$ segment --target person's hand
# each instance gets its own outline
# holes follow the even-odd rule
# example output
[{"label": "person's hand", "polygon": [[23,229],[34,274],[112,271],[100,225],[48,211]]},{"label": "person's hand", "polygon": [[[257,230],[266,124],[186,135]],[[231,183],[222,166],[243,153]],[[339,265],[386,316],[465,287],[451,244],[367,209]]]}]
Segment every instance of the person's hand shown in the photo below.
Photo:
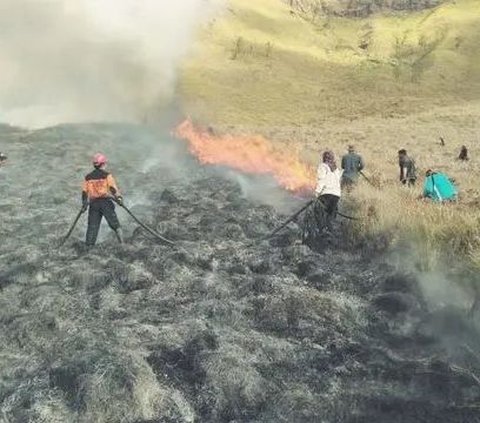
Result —
[{"label": "person's hand", "polygon": [[85,202],[82,204],[81,213],[85,213],[87,211],[88,207],[88,202]]},{"label": "person's hand", "polygon": [[124,202],[123,204],[123,197],[119,195],[120,196],[117,196],[115,197],[116,201],[119,205],[123,206]]}]

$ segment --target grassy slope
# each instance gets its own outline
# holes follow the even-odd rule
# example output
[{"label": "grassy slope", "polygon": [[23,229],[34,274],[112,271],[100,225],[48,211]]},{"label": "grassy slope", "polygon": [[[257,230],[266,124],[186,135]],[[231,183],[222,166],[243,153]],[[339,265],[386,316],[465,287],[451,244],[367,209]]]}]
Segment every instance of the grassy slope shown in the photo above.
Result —
[{"label": "grassy slope", "polygon": [[[301,145],[307,158],[315,163],[319,149],[330,148],[340,155],[348,143],[355,142],[367,161],[367,171],[383,186],[379,191],[363,183],[354,196],[364,215],[362,230],[375,233],[407,234],[421,239],[418,245],[426,266],[438,264],[439,258],[433,247],[447,244],[446,252],[471,256],[480,264],[480,234],[477,207],[479,195],[478,180],[480,93],[480,3],[474,0],[462,0],[420,13],[375,16],[365,20],[330,18],[307,23],[277,0],[242,1],[231,0],[231,7],[202,33],[193,55],[186,64],[180,84],[185,110],[195,118],[235,132],[260,132],[274,139]],[[405,147],[416,158],[420,174],[429,167],[444,170],[458,181],[462,195],[462,202],[452,208],[444,208],[417,202],[420,189],[407,191],[398,186],[396,150]],[[473,158],[467,165],[454,160],[462,143],[467,145]],[[447,147],[439,148],[438,136],[446,138]],[[362,42],[369,42],[366,50],[359,47]]]},{"label": "grassy slope", "polygon": [[[195,54],[187,64],[181,84],[186,109],[199,118],[220,123],[258,125],[316,125],[332,118],[354,119],[369,116],[392,117],[480,98],[480,29],[480,4],[473,0],[463,0],[421,13],[387,16],[377,16],[364,20],[332,18],[319,19],[313,24],[292,13],[289,8],[277,0],[262,0],[253,2],[231,0],[231,7],[203,32]],[[362,43],[369,44],[366,49],[359,48]]]}]

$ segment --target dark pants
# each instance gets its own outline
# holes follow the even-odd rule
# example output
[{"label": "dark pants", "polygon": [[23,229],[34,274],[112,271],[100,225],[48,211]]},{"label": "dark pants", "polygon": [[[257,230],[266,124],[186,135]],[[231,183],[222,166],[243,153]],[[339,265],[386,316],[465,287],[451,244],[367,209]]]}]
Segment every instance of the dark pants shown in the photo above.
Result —
[{"label": "dark pants", "polygon": [[356,184],[358,181],[358,179],[354,179],[347,177],[342,177],[341,181],[341,185],[342,189],[344,189],[349,192],[351,192],[353,188]]},{"label": "dark pants", "polygon": [[408,185],[409,187],[414,186],[415,186],[416,180],[416,179],[411,178],[409,179],[403,179],[402,182],[403,185]]},{"label": "dark pants", "polygon": [[315,214],[317,217],[317,221],[320,226],[325,226],[330,227],[332,222],[335,218],[338,210],[338,204],[340,197],[330,194],[326,194],[321,196],[320,196],[315,206]]},{"label": "dark pants", "polygon": [[303,234],[302,239],[304,244],[315,250],[320,247],[324,241],[325,235],[325,230],[330,230],[337,213],[338,204],[340,197],[326,193],[318,198],[311,210],[308,210],[304,219]]},{"label": "dark pants", "polygon": [[88,216],[88,226],[86,236],[86,242],[87,246],[93,246],[96,242],[102,218],[105,217],[110,228],[117,232],[120,226],[115,210],[115,207],[113,201],[109,199],[98,199],[91,201]]}]

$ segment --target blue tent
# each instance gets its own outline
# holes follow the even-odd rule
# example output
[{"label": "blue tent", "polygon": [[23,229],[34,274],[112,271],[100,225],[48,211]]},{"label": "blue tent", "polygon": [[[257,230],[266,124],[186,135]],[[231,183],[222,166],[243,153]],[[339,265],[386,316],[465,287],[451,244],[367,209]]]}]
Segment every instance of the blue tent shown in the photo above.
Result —
[{"label": "blue tent", "polygon": [[457,189],[451,180],[445,174],[438,172],[440,173],[433,173],[426,177],[424,184],[424,197],[432,200],[438,202],[448,201],[452,201],[456,199],[458,193]]}]

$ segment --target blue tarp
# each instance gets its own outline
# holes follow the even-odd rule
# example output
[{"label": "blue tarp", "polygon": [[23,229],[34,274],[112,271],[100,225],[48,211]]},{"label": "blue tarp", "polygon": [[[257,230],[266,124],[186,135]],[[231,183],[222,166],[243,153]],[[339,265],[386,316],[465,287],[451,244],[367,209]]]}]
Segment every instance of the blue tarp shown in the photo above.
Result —
[{"label": "blue tarp", "polygon": [[436,202],[449,201],[455,200],[458,193],[457,189],[451,180],[445,174],[441,173],[434,173],[425,178],[424,187],[424,197],[428,198]]}]

